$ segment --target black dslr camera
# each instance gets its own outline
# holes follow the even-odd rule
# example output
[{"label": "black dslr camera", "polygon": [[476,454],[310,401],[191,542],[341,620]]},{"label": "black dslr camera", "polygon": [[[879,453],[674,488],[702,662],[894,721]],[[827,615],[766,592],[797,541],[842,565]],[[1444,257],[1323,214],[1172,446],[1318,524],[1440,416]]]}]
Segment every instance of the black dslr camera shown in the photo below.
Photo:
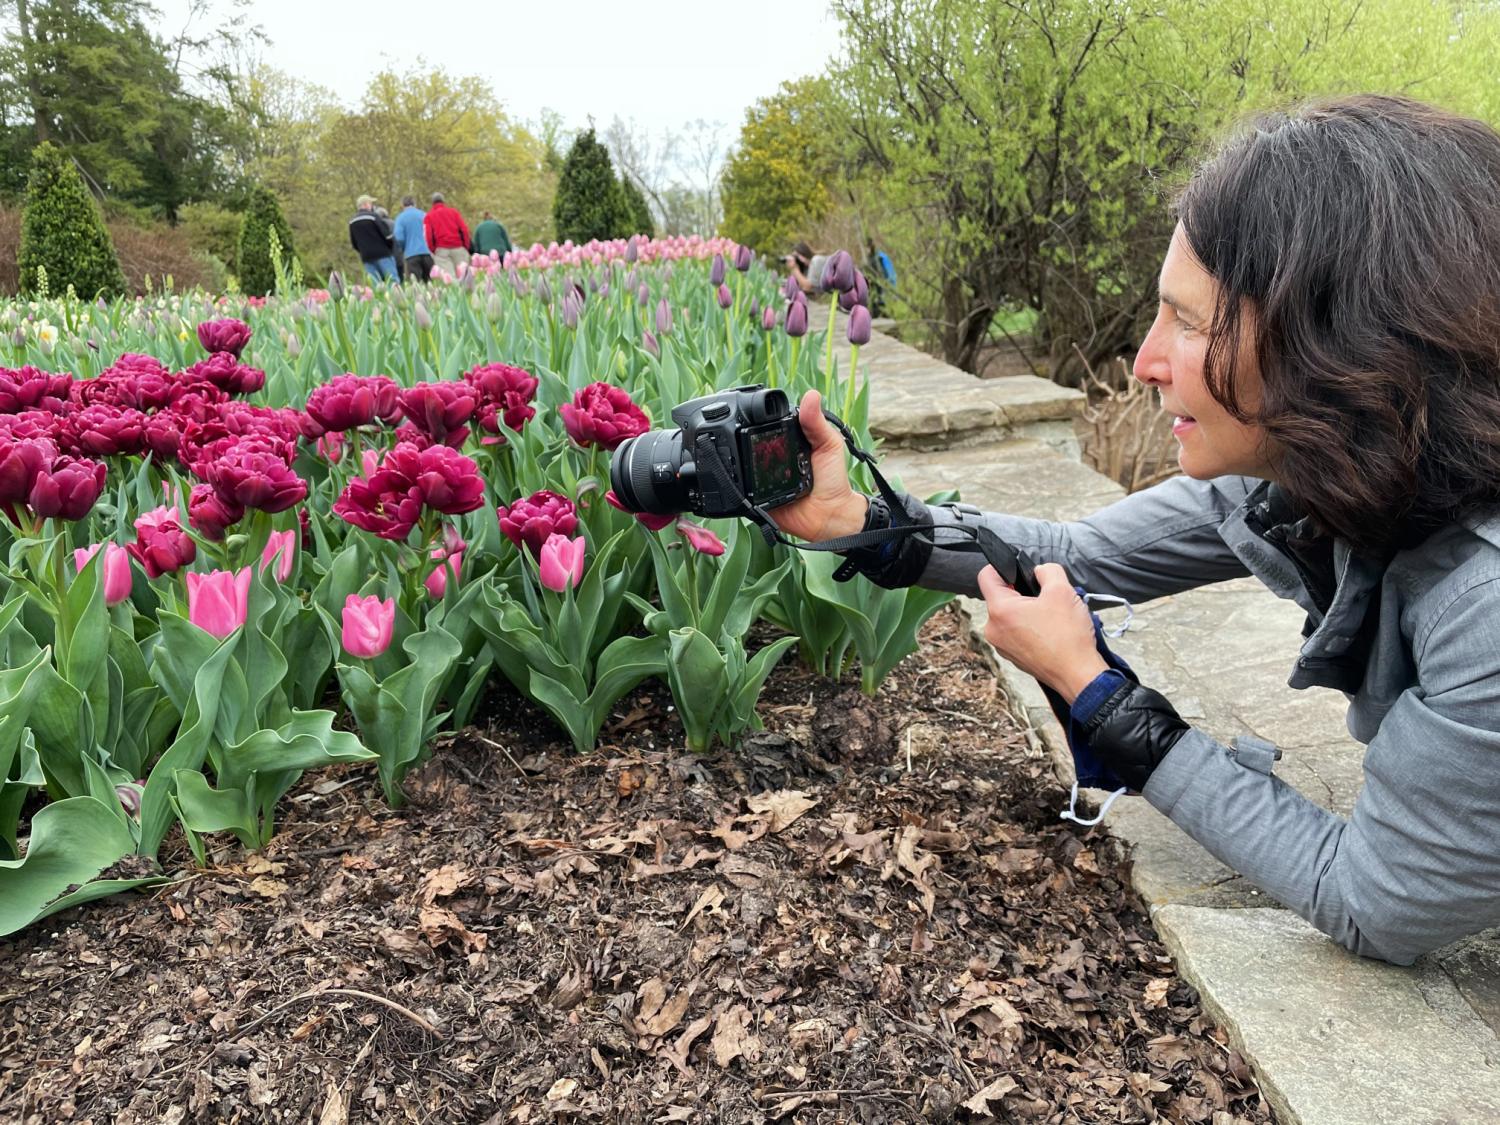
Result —
[{"label": "black dslr camera", "polygon": [[672,410],[671,417],[680,429],[650,431],[622,443],[613,454],[610,472],[611,487],[622,505],[630,511],[666,515],[689,511],[701,517],[716,518],[747,515],[746,502],[760,510],[775,507],[805,496],[812,487],[811,448],[803,433],[795,409],[785,392],[756,384],[691,399]]}]

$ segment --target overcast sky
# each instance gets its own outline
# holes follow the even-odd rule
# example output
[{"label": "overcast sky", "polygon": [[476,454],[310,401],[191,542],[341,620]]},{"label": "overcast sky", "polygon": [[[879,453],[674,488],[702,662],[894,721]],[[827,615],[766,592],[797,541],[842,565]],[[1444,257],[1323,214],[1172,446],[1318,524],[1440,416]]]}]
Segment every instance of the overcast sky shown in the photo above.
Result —
[{"label": "overcast sky", "polygon": [[[746,108],[786,80],[820,72],[839,47],[837,26],[819,0],[766,0],[718,5],[688,0],[554,0],[548,4],[451,0],[441,3],[382,0],[255,0],[249,11],[271,40],[262,52],[266,62],[297,77],[325,86],[353,106],[373,73],[386,67],[404,68],[420,57],[454,74],[485,77],[511,115],[535,122],[545,107],[558,111],[570,127],[583,127],[590,114],[602,129],[616,114],[657,134],[696,119],[724,122],[726,142],[736,136]],[[190,0],[153,0],[161,14],[159,32],[168,39],[181,32]]]}]

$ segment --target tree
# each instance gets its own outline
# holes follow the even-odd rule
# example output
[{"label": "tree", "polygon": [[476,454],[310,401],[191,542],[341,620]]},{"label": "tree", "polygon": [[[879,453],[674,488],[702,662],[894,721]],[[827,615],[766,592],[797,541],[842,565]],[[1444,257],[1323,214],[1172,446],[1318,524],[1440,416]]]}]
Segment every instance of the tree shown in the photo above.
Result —
[{"label": "tree", "polygon": [[272,256],[272,231],[276,236],[282,261],[289,264],[295,260],[292,232],[283,215],[276,196],[264,187],[253,188],[242,222],[237,250],[240,289],[248,295],[263,296],[274,291],[276,284],[276,263]]},{"label": "tree", "polygon": [[724,168],[721,190],[724,216],[719,230],[735,241],[777,256],[832,209],[833,199],[826,182],[835,175],[836,156],[825,116],[826,82],[814,78],[785,83],[776,94],[759,100],[748,110],[737,147]]},{"label": "tree", "polygon": [[621,210],[618,204],[619,192],[608,152],[597,140],[591,126],[577,136],[564,163],[554,198],[553,216],[557,239],[570,239],[575,243],[613,238],[620,234]]},{"label": "tree", "polygon": [[998,311],[1030,307],[1061,368],[1079,352],[1093,364],[1131,348],[1153,311],[1155,275],[1171,229],[1165,193],[1188,172],[1191,160],[1227,122],[1249,110],[1311,94],[1353,89],[1398,90],[1492,116],[1500,99],[1491,76],[1500,18],[1493,6],[1412,5],[1406,0],[1374,0],[1348,7],[1304,0],[1230,0],[1210,6],[1187,0],[1144,6],[1121,0],[1076,0],[1068,4],[1022,4],[997,0],[836,0],[849,57],[832,82],[843,102],[836,115],[853,139],[851,174],[861,179],[882,215],[882,234],[901,271],[902,295],[913,314],[934,324],[944,357],[970,370]]},{"label": "tree", "polygon": [[89,300],[97,296],[113,297],[125,291],[125,283],[115,251],[97,204],[87,190],[71,159],[58,147],[46,141],[35,148],[28,182],[18,261],[21,293],[32,294],[40,292],[44,275],[46,290],[56,295],[71,285],[79,295]]},{"label": "tree", "polygon": [[618,181],[619,197],[617,205],[619,209],[615,228],[618,235],[643,234],[650,238],[655,236],[655,227],[650,208],[645,196],[631,178],[622,175]]},{"label": "tree", "polygon": [[[113,196],[170,218],[182,202],[209,194],[221,185],[215,150],[224,117],[222,110],[184,91],[164,44],[146,29],[152,10],[144,0],[16,0],[17,19],[0,49],[0,90],[7,108],[6,149],[0,153],[0,188],[15,187],[32,145],[49,140],[66,150],[95,194]],[[10,116],[13,107],[20,110],[19,120]]]}]

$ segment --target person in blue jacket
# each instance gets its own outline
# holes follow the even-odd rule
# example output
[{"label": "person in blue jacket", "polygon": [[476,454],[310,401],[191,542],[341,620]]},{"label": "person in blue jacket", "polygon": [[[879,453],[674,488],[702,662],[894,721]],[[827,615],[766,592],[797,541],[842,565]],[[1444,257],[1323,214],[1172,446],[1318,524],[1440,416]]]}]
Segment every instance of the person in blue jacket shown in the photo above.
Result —
[{"label": "person in blue jacket", "polygon": [[407,274],[425,282],[430,281],[433,264],[433,255],[426,241],[423,223],[426,213],[417,207],[414,196],[408,195],[402,199],[403,211],[396,217],[394,230],[396,243],[404,255]]},{"label": "person in blue jacket", "polygon": [[[928,533],[850,552],[856,570],[885,587],[917,584],[986,598],[988,639],[1001,653],[1059,695],[1095,759],[1224,862],[1352,951],[1404,965],[1425,952],[1500,923],[1500,135],[1488,125],[1404,98],[1360,96],[1319,102],[1253,120],[1198,169],[1174,205],[1177,224],[1160,271],[1158,312],[1134,360],[1134,377],[1157,391],[1173,422],[1182,474],[1074,522],[1055,522],[894,498]],[[1136,602],[1251,574],[1308,614],[1289,686],[1335,688],[1348,696],[1348,729],[1365,747],[1362,790],[1347,820],[1321,808],[1275,775],[1276,747],[1248,735],[1223,745],[1182,718],[1165,697],[1107,664],[1076,586]],[[891,524],[887,502],[851,491],[842,441],[807,394],[800,422],[814,449],[812,494],[771,513],[783,531],[817,542]],[[933,548],[978,523],[1038,560],[1039,596],[1023,598],[976,555]]]}]

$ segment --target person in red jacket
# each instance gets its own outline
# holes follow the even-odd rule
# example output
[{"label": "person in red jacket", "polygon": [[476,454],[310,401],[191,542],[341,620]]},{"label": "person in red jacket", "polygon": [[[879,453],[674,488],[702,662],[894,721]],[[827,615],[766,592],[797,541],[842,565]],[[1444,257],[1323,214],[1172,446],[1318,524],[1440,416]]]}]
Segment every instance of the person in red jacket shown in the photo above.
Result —
[{"label": "person in red jacket", "polygon": [[446,271],[457,277],[460,265],[467,265],[470,260],[471,235],[468,228],[458,210],[446,205],[442,192],[434,192],[431,198],[432,204],[422,223],[427,243],[435,257],[435,264],[442,266]]}]

